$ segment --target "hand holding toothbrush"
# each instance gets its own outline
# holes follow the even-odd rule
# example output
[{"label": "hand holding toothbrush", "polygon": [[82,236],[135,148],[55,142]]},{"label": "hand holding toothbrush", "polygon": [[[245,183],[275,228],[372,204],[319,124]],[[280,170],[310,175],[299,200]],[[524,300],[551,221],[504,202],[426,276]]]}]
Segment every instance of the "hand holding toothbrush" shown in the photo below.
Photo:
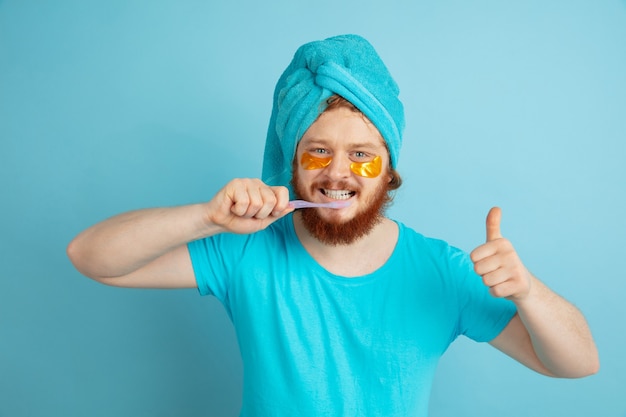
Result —
[{"label": "hand holding toothbrush", "polygon": [[323,203],[314,203],[301,200],[289,201],[289,190],[283,186],[270,186],[258,179],[234,179],[218,192],[211,201],[206,204],[206,211],[205,222],[208,227],[213,229],[212,233],[228,232],[242,234],[254,233],[267,227],[275,221],[297,209],[310,208],[331,208],[338,209],[346,207],[349,203],[342,201]]}]

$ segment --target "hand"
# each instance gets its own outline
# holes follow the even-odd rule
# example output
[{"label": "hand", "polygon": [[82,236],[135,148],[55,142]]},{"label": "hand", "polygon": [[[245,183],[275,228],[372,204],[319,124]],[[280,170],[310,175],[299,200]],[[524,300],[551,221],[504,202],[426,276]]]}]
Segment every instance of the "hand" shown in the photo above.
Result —
[{"label": "hand", "polygon": [[294,210],[288,206],[289,194],[287,187],[277,186],[269,186],[258,179],[234,179],[221,189],[207,205],[207,217],[209,224],[219,226],[225,231],[234,233],[247,234],[262,230],[278,219]]},{"label": "hand", "polygon": [[510,241],[502,237],[500,229],[500,223],[502,214],[500,208],[494,207],[489,211],[486,221],[486,243],[476,248],[470,255],[473,262],[475,272],[482,277],[484,284],[489,287],[490,293],[496,297],[501,297],[517,301],[524,299],[530,291],[531,275],[523,264]]}]

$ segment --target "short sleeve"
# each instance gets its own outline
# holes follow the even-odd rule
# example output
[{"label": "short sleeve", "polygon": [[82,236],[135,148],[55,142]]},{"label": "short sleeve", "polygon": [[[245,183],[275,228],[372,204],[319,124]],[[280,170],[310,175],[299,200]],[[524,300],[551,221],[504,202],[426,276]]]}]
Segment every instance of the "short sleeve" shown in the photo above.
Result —
[{"label": "short sleeve", "polygon": [[453,273],[457,278],[458,285],[459,311],[458,333],[478,342],[487,342],[492,340],[505,328],[516,312],[516,308],[514,303],[506,299],[493,297],[483,283],[481,277],[474,272],[473,264],[468,254],[453,247],[450,260]]},{"label": "short sleeve", "polygon": [[222,301],[226,299],[228,294],[229,280],[231,273],[232,266],[237,265],[240,261],[242,250],[237,248],[243,248],[245,236],[237,235],[223,234],[206,238],[188,243],[188,249],[199,292],[202,295],[213,295]]}]

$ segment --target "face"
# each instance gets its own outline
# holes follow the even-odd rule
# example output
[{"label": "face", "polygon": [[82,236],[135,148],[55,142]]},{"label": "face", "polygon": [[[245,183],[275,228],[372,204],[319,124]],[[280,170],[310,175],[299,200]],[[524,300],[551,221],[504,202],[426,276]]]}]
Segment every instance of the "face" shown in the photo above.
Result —
[{"label": "face", "polygon": [[340,209],[330,209],[326,208],[301,210],[300,215],[304,225],[312,235],[327,244],[348,244],[365,235],[383,218],[384,207],[387,200],[387,186],[390,180],[388,151],[378,130],[360,113],[344,108],[338,108],[323,113],[304,134],[298,146],[293,172],[293,184],[296,195],[300,198],[315,202],[328,202],[338,200],[348,200],[351,204],[347,207]]}]

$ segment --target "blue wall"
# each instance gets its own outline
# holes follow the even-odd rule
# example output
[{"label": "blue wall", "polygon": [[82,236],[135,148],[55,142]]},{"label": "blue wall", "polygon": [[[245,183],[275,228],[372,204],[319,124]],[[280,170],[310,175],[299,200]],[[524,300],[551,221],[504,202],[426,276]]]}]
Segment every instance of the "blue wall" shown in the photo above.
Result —
[{"label": "blue wall", "polygon": [[347,31],[364,35],[375,45],[401,86],[408,124],[399,168],[406,182],[390,214],[423,232],[470,250],[484,240],[484,216],[494,203],[503,206],[503,233],[512,240],[531,270],[553,288],[579,306],[587,316],[601,351],[602,369],[598,375],[580,380],[555,380],[536,375],[487,346],[460,339],[441,361],[431,400],[432,417],[525,416],[626,417],[626,315],[624,267],[626,253],[626,1],[414,1],[344,2],[170,1],[1,1],[0,7],[0,416],[127,417],[236,415],[240,402],[241,366],[233,330],[220,304],[193,291],[123,290],[102,286],[80,276],[65,257],[65,246],[78,231],[104,218],[128,209],[206,201],[231,177],[259,175],[273,86],[298,45]]}]

